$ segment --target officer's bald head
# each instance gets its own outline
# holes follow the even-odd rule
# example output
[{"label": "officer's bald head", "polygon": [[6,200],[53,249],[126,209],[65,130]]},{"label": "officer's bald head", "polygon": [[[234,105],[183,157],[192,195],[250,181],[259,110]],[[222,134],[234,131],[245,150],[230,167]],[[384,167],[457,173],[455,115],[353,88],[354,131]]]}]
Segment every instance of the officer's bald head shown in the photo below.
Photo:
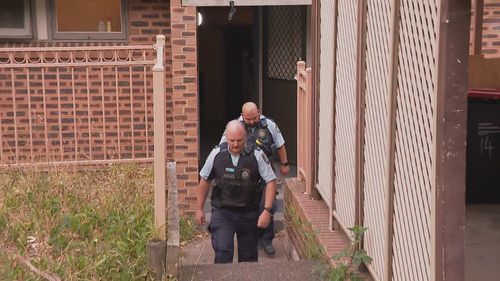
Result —
[{"label": "officer's bald head", "polygon": [[260,113],[256,104],[252,102],[246,102],[242,107],[242,112],[241,114],[244,121],[247,125],[253,127],[257,125],[260,119]]},{"label": "officer's bald head", "polygon": [[246,134],[245,128],[241,122],[237,120],[232,120],[226,124],[226,134],[230,132],[233,133],[241,133]]},{"label": "officer's bald head", "polygon": [[226,126],[226,137],[228,145],[228,147],[231,153],[235,154],[239,154],[244,147],[246,138],[246,131],[243,124],[239,121],[235,120],[231,120]]}]

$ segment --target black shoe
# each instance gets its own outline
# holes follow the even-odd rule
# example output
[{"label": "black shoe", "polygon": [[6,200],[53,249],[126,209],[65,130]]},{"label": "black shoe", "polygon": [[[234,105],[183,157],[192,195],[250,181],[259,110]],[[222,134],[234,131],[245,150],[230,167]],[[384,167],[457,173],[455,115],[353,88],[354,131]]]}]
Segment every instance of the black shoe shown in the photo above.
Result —
[{"label": "black shoe", "polygon": [[265,253],[269,256],[273,256],[275,254],[275,250],[272,244],[273,243],[263,243],[261,244]]}]

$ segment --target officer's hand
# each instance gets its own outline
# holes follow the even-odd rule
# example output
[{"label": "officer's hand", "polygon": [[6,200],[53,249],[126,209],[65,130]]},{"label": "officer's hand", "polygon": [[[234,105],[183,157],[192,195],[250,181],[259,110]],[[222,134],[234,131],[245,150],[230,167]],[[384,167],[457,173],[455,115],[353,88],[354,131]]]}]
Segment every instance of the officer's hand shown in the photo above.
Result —
[{"label": "officer's hand", "polygon": [[271,216],[269,212],[264,210],[261,214],[258,219],[257,226],[257,227],[262,228],[267,228],[270,222]]},{"label": "officer's hand", "polygon": [[205,214],[203,210],[197,210],[196,213],[196,220],[199,224],[203,225],[205,222]]},{"label": "officer's hand", "polygon": [[288,174],[289,170],[290,170],[289,165],[283,166],[285,165],[280,165],[280,171],[282,175],[284,175]]}]

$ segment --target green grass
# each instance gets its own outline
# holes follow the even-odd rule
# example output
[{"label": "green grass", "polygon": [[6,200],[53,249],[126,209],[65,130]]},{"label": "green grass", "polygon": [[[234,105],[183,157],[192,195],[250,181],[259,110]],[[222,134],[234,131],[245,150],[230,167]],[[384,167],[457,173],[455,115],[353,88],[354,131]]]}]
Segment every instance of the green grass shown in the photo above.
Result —
[{"label": "green grass", "polygon": [[[153,237],[153,174],[151,169],[133,165],[117,165],[102,170],[82,171],[68,171],[54,170],[50,171],[4,170],[0,172],[0,257],[0,280],[43,280],[20,264],[13,256],[17,255],[27,258],[38,269],[54,273],[64,280],[149,280],[146,264],[146,246],[149,239]],[[35,243],[28,243],[29,237],[35,237]]]},{"label": "green grass", "polygon": [[201,233],[196,227],[196,223],[194,219],[192,218],[181,218],[180,221],[180,241],[187,242],[188,242],[194,239]]}]

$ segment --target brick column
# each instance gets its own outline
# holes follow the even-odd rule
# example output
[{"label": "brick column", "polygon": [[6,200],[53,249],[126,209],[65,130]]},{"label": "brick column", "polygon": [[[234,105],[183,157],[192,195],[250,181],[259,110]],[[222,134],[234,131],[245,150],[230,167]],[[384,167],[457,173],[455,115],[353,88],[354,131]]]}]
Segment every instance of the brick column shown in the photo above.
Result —
[{"label": "brick column", "polygon": [[196,7],[181,7],[181,0],[170,0],[171,21],[172,71],[172,102],[174,149],[174,159],[177,163],[177,174],[179,193],[179,207],[181,214],[188,215],[194,215],[196,199],[196,190],[198,179],[198,169],[199,145],[198,128],[199,124],[198,115],[198,82],[196,28]]},{"label": "brick column", "polygon": [[[166,156],[168,160],[173,160],[173,154],[172,109],[172,78],[171,65],[172,61],[171,46],[171,39],[170,35],[171,31],[170,8],[170,4],[169,0],[130,0],[128,6],[129,11],[128,18],[129,38],[130,44],[154,44],[156,39],[156,35],[161,34],[166,37],[164,53],[165,79],[166,121],[166,146],[167,144]],[[149,149],[152,150],[152,143]],[[151,118],[150,122],[154,121]]]}]

